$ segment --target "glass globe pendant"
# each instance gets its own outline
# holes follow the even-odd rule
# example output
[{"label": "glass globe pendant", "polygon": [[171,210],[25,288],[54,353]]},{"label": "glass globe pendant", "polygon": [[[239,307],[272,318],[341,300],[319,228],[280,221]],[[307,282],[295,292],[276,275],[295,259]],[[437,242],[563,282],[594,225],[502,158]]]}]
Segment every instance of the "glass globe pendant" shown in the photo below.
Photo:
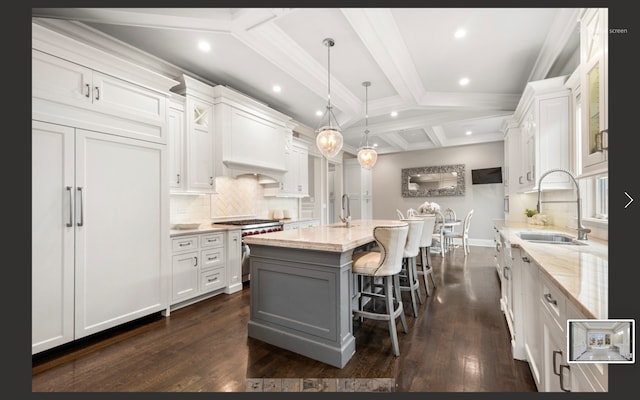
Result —
[{"label": "glass globe pendant", "polygon": [[373,147],[369,146],[368,139],[369,130],[368,129],[368,87],[372,84],[368,81],[366,81],[361,84],[366,87],[365,88],[366,93],[365,102],[365,145],[359,149],[357,156],[358,161],[362,168],[371,169],[375,164],[377,160],[377,152]]},{"label": "glass globe pendant", "polygon": [[343,144],[343,137],[338,128],[333,128],[331,120],[332,116],[338,126],[337,120],[333,114],[330,95],[330,48],[336,43],[332,38],[327,38],[322,41],[328,47],[328,103],[324,114],[321,120],[324,120],[326,115],[328,120],[328,125],[320,128],[316,130],[317,134],[316,141],[316,145],[325,158],[333,158],[341,151]]}]

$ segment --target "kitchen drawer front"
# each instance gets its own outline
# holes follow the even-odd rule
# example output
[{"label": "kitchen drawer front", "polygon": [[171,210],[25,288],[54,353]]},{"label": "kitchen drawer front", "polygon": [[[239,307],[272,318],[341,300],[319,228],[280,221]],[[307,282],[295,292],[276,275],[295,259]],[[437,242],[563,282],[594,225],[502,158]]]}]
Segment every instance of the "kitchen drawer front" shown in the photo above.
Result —
[{"label": "kitchen drawer front", "polygon": [[540,301],[542,305],[543,313],[546,313],[551,319],[556,334],[562,337],[566,337],[566,323],[567,319],[566,312],[566,299],[564,295],[555,284],[553,284],[547,276],[542,273],[540,275]]},{"label": "kitchen drawer front", "polygon": [[198,248],[198,236],[181,236],[183,237],[172,238],[172,251],[177,252],[189,250],[193,250]]},{"label": "kitchen drawer front", "polygon": [[226,275],[224,267],[219,267],[211,270],[203,271],[200,276],[200,292],[204,293],[226,287]]},{"label": "kitchen drawer front", "polygon": [[200,244],[201,248],[219,247],[224,245],[224,234],[222,231],[221,233],[205,234],[201,235],[200,240]]},{"label": "kitchen drawer front", "polygon": [[201,250],[201,270],[207,270],[213,268],[224,266],[225,256],[224,247],[218,247],[210,249]]}]

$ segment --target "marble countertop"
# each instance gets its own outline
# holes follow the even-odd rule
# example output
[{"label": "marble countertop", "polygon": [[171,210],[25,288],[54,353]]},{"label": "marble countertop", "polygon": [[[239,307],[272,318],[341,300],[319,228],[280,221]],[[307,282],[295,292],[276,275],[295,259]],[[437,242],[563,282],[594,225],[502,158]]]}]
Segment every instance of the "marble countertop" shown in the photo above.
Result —
[{"label": "marble countertop", "polygon": [[381,225],[402,225],[407,223],[396,220],[353,220],[349,228],[346,227],[344,223],[340,223],[276,232],[250,236],[244,238],[245,243],[281,247],[306,249],[335,252],[344,252],[373,241],[373,227]]},{"label": "marble countertop", "polygon": [[549,231],[567,234],[576,237],[576,231],[554,226],[544,226],[530,225],[526,223],[501,220],[494,220],[495,227],[507,237],[511,247],[519,247],[534,261],[541,267],[541,271],[561,290],[577,309],[581,311],[587,318],[608,319],[608,242],[594,238],[581,242],[586,245],[567,245],[536,243],[521,240],[517,233],[525,231],[532,232]]},{"label": "marble countertop", "polygon": [[234,225],[212,224],[201,224],[198,228],[192,229],[170,229],[170,237],[182,236],[187,235],[204,233],[221,231],[240,230],[240,226]]}]

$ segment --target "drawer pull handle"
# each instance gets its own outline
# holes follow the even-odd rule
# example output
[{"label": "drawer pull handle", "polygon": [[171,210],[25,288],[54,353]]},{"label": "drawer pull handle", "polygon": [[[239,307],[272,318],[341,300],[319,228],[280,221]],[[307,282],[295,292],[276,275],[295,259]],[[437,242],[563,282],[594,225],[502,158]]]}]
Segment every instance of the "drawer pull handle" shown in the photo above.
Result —
[{"label": "drawer pull handle", "polygon": [[213,282],[218,281],[218,277],[214,277],[216,278],[208,278],[208,282]]},{"label": "drawer pull handle", "polygon": [[209,256],[208,261],[217,260],[218,257],[216,256],[212,257],[210,257]]},{"label": "drawer pull handle", "polygon": [[88,99],[90,96],[90,86],[89,84],[85,84],[86,90],[86,95],[85,95]]},{"label": "drawer pull handle", "polygon": [[197,256],[194,256],[195,262],[194,267],[197,267],[198,265],[198,260]]},{"label": "drawer pull handle", "polygon": [[546,300],[548,302],[554,305],[555,306],[557,306],[557,301],[554,299],[552,297],[550,293],[546,293],[544,296],[544,297]]},{"label": "drawer pull handle", "polygon": [[564,387],[564,374],[562,373],[562,369],[565,368],[570,371],[570,366],[565,364],[561,364],[563,365],[560,365],[560,375],[559,373],[560,379],[560,387],[563,391],[567,392],[571,392],[571,390]]},{"label": "drawer pull handle", "polygon": [[562,351],[560,350],[554,350],[553,353],[553,373],[556,375],[561,376],[561,374],[558,370],[556,364],[557,366],[556,360],[556,356],[558,355],[562,356]]},{"label": "drawer pull handle", "polygon": [[527,263],[530,263],[530,259],[528,257],[524,256],[523,258],[522,256],[522,260]]},{"label": "drawer pull handle", "polygon": [[70,186],[66,186],[66,189],[68,193],[69,197],[69,220],[66,224],[67,227],[72,227],[73,225],[72,217],[73,213],[72,204],[72,187]]},{"label": "drawer pull handle", "polygon": [[190,245],[190,242],[183,242],[178,244],[180,245],[178,246],[182,247]]},{"label": "drawer pull handle", "polygon": [[100,100],[100,90],[99,86],[95,86],[96,96],[95,95],[95,100]]}]

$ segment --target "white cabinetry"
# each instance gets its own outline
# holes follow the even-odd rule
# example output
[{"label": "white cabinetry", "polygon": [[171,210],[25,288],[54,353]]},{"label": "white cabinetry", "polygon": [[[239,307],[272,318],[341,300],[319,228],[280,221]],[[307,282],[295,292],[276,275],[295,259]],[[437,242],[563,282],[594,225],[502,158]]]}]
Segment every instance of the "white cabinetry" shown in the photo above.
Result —
[{"label": "white cabinetry", "polygon": [[225,232],[217,232],[213,233],[205,233],[194,235],[172,237],[172,274],[171,305],[175,305],[198,296],[227,287],[227,270],[225,242]]},{"label": "white cabinetry", "polygon": [[213,98],[210,86],[184,75],[181,78],[181,84],[173,89],[176,93],[186,96],[184,114],[186,125],[185,129],[186,169],[186,174],[184,178],[186,183],[185,191],[189,193],[215,193],[215,142]]},{"label": "white cabinetry", "polygon": [[351,219],[372,219],[372,171],[369,169],[362,168],[356,159],[346,159],[343,164],[344,172],[344,192],[349,196],[350,204]]},{"label": "white cabinetry", "polygon": [[589,174],[607,172],[608,168],[608,18],[608,10],[604,8],[587,9],[580,22],[581,74],[582,124],[581,130],[582,166],[581,174]]},{"label": "white cabinetry", "polygon": [[308,147],[304,142],[294,139],[287,141],[284,157],[287,171],[280,182],[269,179],[268,180],[262,179],[261,180],[265,187],[264,196],[289,197],[308,197],[309,168]]},{"label": "white cabinetry", "polygon": [[167,253],[168,207],[166,176],[166,149],[164,145],[33,120],[32,128],[32,353],[36,353],[164,309],[167,305]]},{"label": "white cabinetry", "polygon": [[[77,120],[83,120],[83,128],[166,144],[166,95],[136,84],[32,48],[32,100],[34,118],[59,123],[63,123],[70,119],[74,121],[73,125],[78,126]],[[91,113],[91,118],[86,118],[86,113]]]},{"label": "white cabinetry", "polygon": [[522,262],[522,294],[523,300],[522,309],[524,335],[524,351],[534,380],[539,391],[544,391],[543,359],[543,341],[542,316],[540,308],[540,297],[539,266],[527,256],[525,252],[519,252]]},{"label": "white cabinetry", "polygon": [[503,279],[501,307],[505,315],[511,338],[512,355],[516,359],[524,360],[526,357],[524,350],[524,336],[522,306],[522,262],[519,248],[512,247],[508,239],[503,237],[502,242],[503,264],[502,268],[503,274]]},{"label": "white cabinetry", "polygon": [[168,133],[169,139],[168,143],[169,157],[169,187],[171,192],[183,192],[186,186],[184,178],[185,164],[185,127],[184,98],[178,98],[176,97],[169,100],[168,121]]},{"label": "white cabinetry", "polygon": [[[568,170],[570,155],[569,145],[570,113],[570,90],[562,86],[568,77],[562,76],[539,81],[529,82],[526,87],[515,114],[519,122],[521,145],[518,158],[515,162],[520,164],[520,171],[516,178],[517,182],[518,192],[537,190],[538,181],[541,174],[551,169],[560,168]],[[561,189],[572,189],[572,183],[566,174],[553,174],[545,179],[544,190]]]},{"label": "white cabinetry", "polygon": [[227,236],[227,251],[226,255],[227,261],[227,271],[228,281],[225,293],[230,294],[242,290],[242,277],[241,262],[242,250],[241,231],[239,230],[229,230]]}]

